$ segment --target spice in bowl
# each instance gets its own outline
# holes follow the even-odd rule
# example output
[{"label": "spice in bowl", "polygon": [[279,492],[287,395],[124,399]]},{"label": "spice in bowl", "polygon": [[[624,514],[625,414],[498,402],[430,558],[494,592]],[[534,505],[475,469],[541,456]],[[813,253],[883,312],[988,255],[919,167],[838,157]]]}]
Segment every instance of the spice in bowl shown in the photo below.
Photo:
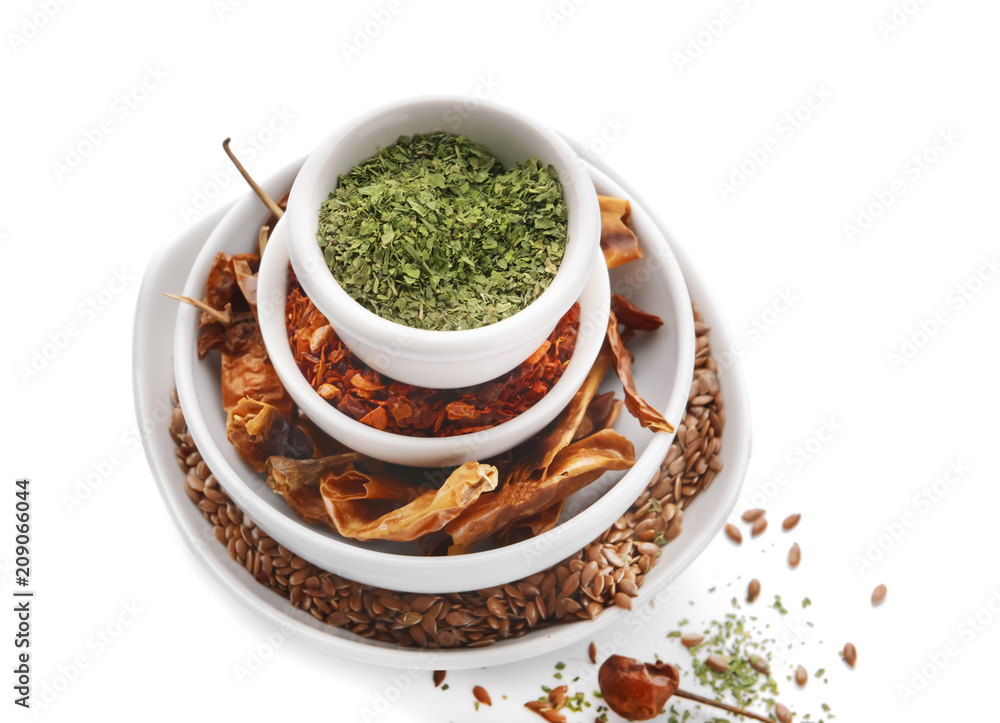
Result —
[{"label": "spice in bowl", "polygon": [[566,247],[568,211],[556,169],[532,157],[506,170],[490,151],[460,135],[438,132],[404,137],[339,178],[339,184],[320,208],[317,239],[327,264],[338,283],[355,301],[384,319],[418,329],[433,330],[473,329],[495,323],[522,311],[545,291],[557,272]]},{"label": "spice in bowl", "polygon": [[575,349],[579,327],[580,305],[574,304],[539,349],[515,369],[484,384],[454,389],[431,389],[403,383],[389,378],[365,365],[341,340],[334,329],[306,295],[294,277],[290,281],[286,309],[286,326],[293,355],[300,370],[313,388],[330,404],[351,418],[380,430],[416,437],[442,437],[481,432],[513,419],[529,409],[550,391],[563,375]]}]

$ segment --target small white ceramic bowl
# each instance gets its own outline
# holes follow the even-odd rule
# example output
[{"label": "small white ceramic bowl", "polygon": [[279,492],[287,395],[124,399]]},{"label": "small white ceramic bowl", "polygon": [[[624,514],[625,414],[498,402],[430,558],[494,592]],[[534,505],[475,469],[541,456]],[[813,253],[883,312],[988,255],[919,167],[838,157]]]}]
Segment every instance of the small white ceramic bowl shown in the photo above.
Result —
[{"label": "small white ceramic bowl", "polygon": [[258,277],[258,312],[262,334],[272,363],[286,389],[305,414],[326,432],[352,449],[382,460],[408,466],[441,467],[459,465],[471,459],[486,459],[507,451],[530,438],[556,417],[569,403],[584,381],[602,346],[609,316],[610,296],[608,272],[602,255],[597,258],[580,296],[580,327],[573,353],[562,376],[538,402],[521,414],[490,429],[471,434],[447,437],[414,437],[378,430],[343,413],[320,396],[301,373],[290,348],[286,328],[285,302],[287,298],[289,253],[286,219],[282,219],[275,228],[265,250]]},{"label": "small white ceramic bowl", "polygon": [[[538,348],[581,293],[599,254],[600,212],[593,184],[581,161],[557,133],[516,112],[485,102],[470,110],[464,97],[422,97],[395,103],[361,115],[332,133],[309,155],[293,185],[284,220],[289,224],[289,255],[298,278],[308,296],[325,315],[347,346],[370,367],[400,381],[429,388],[457,388],[486,382],[518,366]],[[507,169],[533,156],[557,168],[568,210],[568,239],[563,259],[549,287],[525,309],[494,324],[470,330],[436,331],[415,329],[382,318],[355,302],[343,289],[325,263],[317,238],[320,206],[337,186],[339,177],[404,136],[443,130],[465,135],[473,142],[486,146]]]}]

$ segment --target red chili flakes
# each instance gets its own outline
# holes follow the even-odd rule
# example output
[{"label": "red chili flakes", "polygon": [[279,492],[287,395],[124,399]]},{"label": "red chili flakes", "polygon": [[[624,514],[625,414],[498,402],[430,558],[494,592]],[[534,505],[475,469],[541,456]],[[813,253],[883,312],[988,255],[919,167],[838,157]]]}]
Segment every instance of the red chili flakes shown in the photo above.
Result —
[{"label": "red chili flakes", "polygon": [[292,274],[286,306],[286,320],[290,346],[300,370],[315,390],[334,407],[353,418],[378,429],[411,436],[453,436],[486,430],[513,418],[530,408],[546,394],[563,374],[574,349],[579,329],[579,305],[575,304],[560,321],[548,339],[519,367],[487,383],[466,388],[441,390],[418,387],[393,380],[368,367],[343,344],[328,321],[310,301]]}]

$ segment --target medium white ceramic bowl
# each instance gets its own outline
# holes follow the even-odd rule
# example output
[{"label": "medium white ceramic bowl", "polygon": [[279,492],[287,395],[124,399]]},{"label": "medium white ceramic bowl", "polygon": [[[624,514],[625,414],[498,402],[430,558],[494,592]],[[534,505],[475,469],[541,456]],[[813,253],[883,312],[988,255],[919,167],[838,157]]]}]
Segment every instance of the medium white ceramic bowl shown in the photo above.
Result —
[{"label": "medium white ceramic bowl", "polygon": [[[394,103],[361,115],[333,132],[309,155],[293,185],[285,217],[289,225],[289,256],[303,289],[336,330],[339,336],[365,364],[399,381],[430,388],[457,388],[486,382],[518,366],[538,348],[581,293],[599,253],[600,211],[593,184],[581,161],[557,133],[514,111],[485,102],[470,110],[464,97],[425,97]],[[339,177],[404,136],[446,130],[461,134],[489,149],[507,169],[533,156],[557,168],[568,210],[568,238],[565,253],[554,279],[538,299],[517,314],[487,326],[468,330],[444,331],[418,330],[381,318],[351,299],[326,265],[317,238],[320,206],[337,186]]]},{"label": "medium white ceramic bowl", "polygon": [[[628,413],[621,416],[614,428],[634,442],[637,458],[635,466],[626,472],[609,473],[569,499],[559,525],[548,533],[514,544],[459,556],[423,557],[411,543],[359,542],[344,538],[325,528],[304,526],[282,497],[274,493],[227,440],[217,361],[196,359],[199,311],[183,304],[177,310],[173,355],[175,382],[190,433],[204,459],[229,496],[270,536],[308,561],[346,578],[389,589],[433,593],[480,589],[508,582],[549,567],[579,550],[610,525],[627,509],[658,469],[674,435],[645,431]],[[673,421],[679,420],[686,406],[694,364],[694,334],[690,300],[681,270],[662,233],[637,204],[633,204],[633,222],[647,257],[611,272],[612,289],[666,320],[664,327],[653,333],[638,335],[629,345],[636,355],[635,380],[646,399]],[[183,294],[201,298],[211,262],[219,251],[239,254],[251,248],[268,211],[250,194],[225,215],[195,258]],[[297,166],[290,167],[262,185],[271,195],[280,195],[293,180]],[[601,391],[621,388],[610,375]],[[159,292],[177,292],[175,286]]]},{"label": "medium white ceramic bowl", "polygon": [[303,412],[326,432],[352,449],[382,460],[409,466],[436,467],[456,466],[472,459],[486,459],[510,450],[541,430],[565,408],[584,381],[603,344],[609,315],[610,293],[607,268],[601,255],[596,259],[580,296],[580,326],[573,354],[562,376],[538,402],[520,415],[490,429],[471,434],[447,437],[414,437],[378,430],[343,413],[323,399],[302,374],[291,351],[286,330],[285,303],[287,296],[289,262],[287,224],[284,217],[277,225],[266,247],[258,278],[258,311],[263,338],[271,360],[283,384]]}]

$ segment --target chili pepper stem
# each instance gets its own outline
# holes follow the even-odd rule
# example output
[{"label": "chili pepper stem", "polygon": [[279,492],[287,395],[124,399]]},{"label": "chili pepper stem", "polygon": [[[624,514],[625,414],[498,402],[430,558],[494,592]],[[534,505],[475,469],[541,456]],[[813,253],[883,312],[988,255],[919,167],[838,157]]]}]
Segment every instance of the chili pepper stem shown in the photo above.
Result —
[{"label": "chili pepper stem", "polygon": [[716,701],[682,690],[676,690],[673,695],[682,698],[724,710],[731,713],[767,723],[773,723],[773,719],[756,714],[743,709]]},{"label": "chili pepper stem", "polygon": [[190,305],[208,314],[218,322],[228,326],[231,322],[231,316],[229,306],[223,311],[216,310],[203,302],[192,298],[168,293],[164,293],[166,297],[177,300]]},{"label": "chili pepper stem", "polygon": [[231,139],[228,138],[223,141],[223,147],[226,153],[244,178],[256,194],[268,208],[274,216],[280,219],[283,215],[283,211],[275,202],[254,180],[236,157],[230,148]]}]

